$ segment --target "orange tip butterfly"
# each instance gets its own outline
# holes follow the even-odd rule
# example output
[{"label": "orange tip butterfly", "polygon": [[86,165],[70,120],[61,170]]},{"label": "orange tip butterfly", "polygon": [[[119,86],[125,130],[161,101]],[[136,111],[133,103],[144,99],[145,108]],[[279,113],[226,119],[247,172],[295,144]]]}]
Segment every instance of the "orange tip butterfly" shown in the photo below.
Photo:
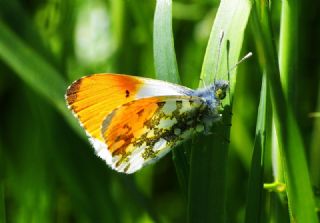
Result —
[{"label": "orange tip butterfly", "polygon": [[[72,83],[68,88],[65,97],[68,107],[79,121],[81,126],[85,129],[87,135],[98,156],[102,158],[112,169],[129,174],[135,172],[143,167],[156,161],[165,155],[173,148],[186,140],[195,133],[203,131],[208,134],[211,124],[221,119],[220,109],[221,105],[221,100],[225,98],[229,85],[228,81],[220,80],[206,87],[195,90],[182,86],[163,81],[133,76],[117,74],[96,74],[84,77]],[[228,72],[232,71],[237,66],[252,55],[251,51],[231,68]],[[219,40],[219,56],[223,35],[223,30]]]},{"label": "orange tip butterfly", "polygon": [[126,75],[114,74],[96,74],[78,79],[68,87],[65,97],[68,106],[85,130],[88,137],[98,156],[102,158],[112,169],[129,174],[135,172],[143,167],[156,161],[166,154],[173,148],[197,132],[208,132],[212,123],[221,119],[219,112],[221,101],[226,95],[229,85],[227,81],[216,81],[211,85],[201,89],[195,90],[182,86],[163,81]]}]

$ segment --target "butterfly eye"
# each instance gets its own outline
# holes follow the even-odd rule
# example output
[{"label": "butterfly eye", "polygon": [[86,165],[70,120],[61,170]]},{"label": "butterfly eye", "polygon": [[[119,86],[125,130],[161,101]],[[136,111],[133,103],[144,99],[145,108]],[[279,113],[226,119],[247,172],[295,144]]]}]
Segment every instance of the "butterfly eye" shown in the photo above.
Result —
[{"label": "butterfly eye", "polygon": [[229,87],[229,85],[227,81],[217,81],[215,84],[215,98],[219,100],[221,100],[225,98],[226,97],[226,93]]},{"label": "butterfly eye", "polygon": [[224,88],[220,88],[218,89],[217,89],[215,93],[215,97],[220,100],[224,99],[226,96],[226,89]]}]

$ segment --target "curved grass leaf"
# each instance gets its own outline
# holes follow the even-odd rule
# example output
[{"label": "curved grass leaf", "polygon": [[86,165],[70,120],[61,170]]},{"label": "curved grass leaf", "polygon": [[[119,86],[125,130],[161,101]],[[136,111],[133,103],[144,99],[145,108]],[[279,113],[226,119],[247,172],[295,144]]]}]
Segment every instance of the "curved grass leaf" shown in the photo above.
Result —
[{"label": "curved grass leaf", "polygon": [[[231,122],[231,108],[228,100],[224,100],[224,108],[222,124],[213,129],[213,136],[211,135],[204,137],[197,147],[192,148],[191,156],[189,194],[188,207],[188,218],[189,222],[226,222],[225,210],[226,198],[226,173],[228,145],[228,141],[230,133],[230,127],[228,126]],[[221,79],[228,80],[228,69],[237,62],[241,50],[244,32],[250,12],[251,6],[250,2],[245,0],[230,0],[228,1],[221,1],[212,29],[203,63],[201,76],[207,86],[215,80],[213,79]],[[224,35],[221,45],[221,53],[219,53],[219,44],[221,37],[221,31]],[[231,81],[231,89],[233,89],[234,81]]]},{"label": "curved grass leaf", "polygon": [[270,87],[270,92],[277,135],[281,161],[283,166],[284,175],[286,182],[290,217],[292,222],[318,222],[315,210],[315,205],[304,151],[304,147],[299,129],[293,114],[292,110],[287,101],[281,84],[279,67],[273,35],[270,14],[268,6],[266,2],[256,1],[256,6],[253,15],[254,32],[257,48],[260,49],[259,56],[263,62],[262,66],[265,68],[268,82]]},{"label": "curved grass leaf", "polygon": [[153,41],[154,53],[154,60],[157,78],[175,83],[179,83],[180,81],[177,65],[173,39],[172,26],[172,0],[157,0],[155,13],[154,20]]},{"label": "curved grass leaf", "polygon": [[0,20],[0,58],[6,62],[15,72],[23,80],[33,89],[42,95],[56,107],[59,112],[61,112],[66,119],[71,125],[80,135],[84,136],[78,124],[67,109],[64,99],[64,95],[67,85],[57,70],[56,70],[36,52],[20,39],[16,34],[11,31],[9,27]]},{"label": "curved grass leaf", "polygon": [[[221,80],[229,80],[228,70],[238,62],[240,53],[242,46],[244,34],[251,8],[251,2],[246,0],[233,0],[231,1],[223,0],[220,5],[212,28],[203,63],[201,74],[201,79],[207,84],[213,83],[214,79]],[[234,88],[235,80],[235,75],[236,70],[233,70],[230,75],[230,85],[232,90]],[[221,32],[223,32],[223,36],[221,45],[220,56],[219,53],[219,42],[221,38]]]},{"label": "curved grass leaf", "polygon": [[[180,83],[180,80],[177,65],[173,39],[172,26],[172,0],[157,0],[157,1],[154,19],[153,42],[154,52],[154,60],[156,72],[156,77],[159,79],[169,81],[175,83]],[[188,180],[188,164],[186,156],[184,153],[183,148],[180,147],[173,150],[173,158],[175,165],[179,181],[186,195]]]},{"label": "curved grass leaf", "polygon": [[[282,5],[281,12],[281,18],[279,48],[279,66],[281,77],[281,81],[285,94],[287,98],[290,102],[290,104],[295,105],[294,98],[296,86],[295,80],[297,80],[297,73],[298,49],[298,39],[299,33],[297,24],[299,19],[298,13],[299,7],[297,0],[285,0],[281,1]],[[294,109],[294,107],[291,108]]]},{"label": "curved grass leaf", "polygon": [[[268,115],[267,100],[267,93],[266,78],[264,74],[263,81],[261,90],[260,101],[258,112],[258,116],[257,120],[255,141],[253,153],[252,158],[250,174],[248,186],[246,212],[245,223],[256,223],[260,222],[261,216],[263,211],[262,206],[263,181],[264,165],[264,158],[266,143],[266,137],[269,131],[267,129],[268,124],[266,120]],[[270,125],[272,120],[268,120]]]}]

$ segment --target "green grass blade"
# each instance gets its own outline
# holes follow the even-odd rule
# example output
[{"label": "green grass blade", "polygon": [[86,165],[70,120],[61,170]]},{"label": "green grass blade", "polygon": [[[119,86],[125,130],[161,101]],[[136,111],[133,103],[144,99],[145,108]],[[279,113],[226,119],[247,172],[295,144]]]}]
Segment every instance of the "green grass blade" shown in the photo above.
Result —
[{"label": "green grass blade", "polygon": [[176,57],[174,47],[172,28],[172,0],[157,0],[154,19],[153,41],[154,53],[154,60],[157,78],[175,83],[179,83],[180,81],[179,74],[177,66]]},{"label": "green grass blade", "polygon": [[[154,60],[156,72],[156,78],[159,79],[169,81],[175,83],[180,83],[180,80],[177,65],[173,39],[172,26],[172,0],[157,0],[155,13],[154,20],[153,41],[154,53]],[[180,147],[173,150],[173,158],[175,165],[180,184],[185,192],[187,191],[188,173],[188,166],[187,159],[183,151],[183,147]]]},{"label": "green grass blade", "polygon": [[297,24],[299,23],[298,8],[299,8],[297,0],[284,0],[281,1],[282,5],[281,14],[281,19],[279,49],[279,66],[281,77],[281,81],[285,94],[291,105],[295,105],[294,98],[296,86],[295,82],[297,74],[298,48],[298,39],[299,33]]},{"label": "green grass blade", "polygon": [[315,210],[315,205],[305,156],[304,151],[304,147],[300,133],[295,119],[292,110],[287,101],[281,85],[279,67],[273,35],[270,14],[267,2],[256,1],[256,6],[253,14],[254,32],[255,37],[259,50],[261,61],[264,61],[263,65],[266,69],[267,79],[270,85],[270,92],[277,135],[279,148],[287,187],[287,194],[291,221],[296,222],[318,222]]},{"label": "green grass blade", "polygon": [[[205,55],[201,73],[201,78],[207,85],[213,82],[214,78],[218,80],[228,80],[228,70],[237,63],[242,45],[244,33],[247,23],[251,8],[251,5],[250,1],[242,0],[233,0],[231,1],[222,1],[220,5],[212,28]],[[231,89],[234,89],[235,75],[236,70],[233,70],[230,75]],[[221,52],[218,56],[219,46],[219,40],[223,30],[224,36],[221,45]]]},{"label": "green grass blade", "polygon": [[43,96],[55,106],[63,115],[73,128],[77,130],[79,134],[83,135],[78,125],[75,120],[67,109],[64,99],[64,95],[67,85],[57,70],[56,70],[38,54],[33,50],[8,28],[9,27],[0,20],[0,58],[10,66],[20,78],[26,82],[29,86]]},{"label": "green grass blade", "polygon": [[264,153],[266,145],[266,136],[267,132],[266,128],[267,108],[266,101],[267,103],[267,95],[266,78],[264,74],[262,85],[260,98],[260,102],[258,110],[258,115],[256,129],[255,141],[253,153],[252,158],[251,167],[248,186],[246,212],[245,223],[256,223],[260,222],[261,217],[262,213],[262,202],[263,184],[264,162]]},{"label": "green grass blade", "polygon": [[59,110],[64,110],[65,104],[62,100],[65,90],[67,86],[64,80],[62,79],[60,74],[55,70],[46,62],[30,48],[21,41],[5,24],[1,22],[0,25],[0,29],[2,34],[0,38],[0,54],[2,59],[15,70],[19,76],[30,85],[32,86],[32,88],[39,92],[56,105]]},{"label": "green grass blade", "polygon": [[[211,130],[214,132],[213,136],[207,136],[198,143],[197,147],[192,148],[191,156],[189,189],[188,212],[188,218],[189,222],[226,222],[225,212],[226,198],[226,173],[227,163],[228,143],[225,138],[229,138],[231,128],[222,124]],[[241,50],[244,32],[250,12],[251,6],[250,2],[245,0],[233,0],[231,1],[222,1],[220,5],[213,25],[204,59],[201,76],[204,81],[207,85],[213,82],[214,78],[228,80],[228,69],[237,62]],[[223,123],[227,125],[231,123],[231,108],[228,104],[228,100],[224,100]],[[219,41],[222,30],[224,35],[221,47],[221,55],[218,55]],[[231,88],[233,89],[234,81],[231,81]]]},{"label": "green grass blade", "polygon": [[[225,222],[226,220],[225,212],[226,200],[226,172],[227,164],[228,142],[225,138],[229,138],[230,127],[224,125],[222,129],[214,128],[214,131],[221,131],[214,134],[215,139],[210,136],[204,136],[198,139],[193,147],[191,152],[190,171],[188,197],[188,222]],[[231,111],[229,106],[226,106],[223,115],[223,123],[231,123],[231,116],[229,115]]]}]

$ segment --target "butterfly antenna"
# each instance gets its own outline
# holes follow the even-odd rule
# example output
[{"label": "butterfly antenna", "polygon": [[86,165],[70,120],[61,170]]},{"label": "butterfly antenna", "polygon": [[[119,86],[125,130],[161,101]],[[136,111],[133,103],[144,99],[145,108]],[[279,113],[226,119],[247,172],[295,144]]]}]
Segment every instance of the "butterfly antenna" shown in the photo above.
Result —
[{"label": "butterfly antenna", "polygon": [[[234,65],[227,71],[228,79],[229,84],[230,82],[230,73],[240,64],[252,56],[252,52],[247,53],[244,57],[243,57]],[[229,95],[231,95],[230,92],[230,86],[228,90]],[[230,101],[230,98],[229,99]]]},{"label": "butterfly antenna", "polygon": [[222,43],[224,36],[224,32],[225,31],[221,30],[219,38],[218,47],[218,52],[216,64],[215,69],[214,79],[214,83],[216,82],[216,78],[218,71],[219,64],[220,60],[221,52]]},{"label": "butterfly antenna", "polygon": [[228,70],[228,74],[232,71],[240,64],[249,58],[253,55],[252,52],[250,52],[243,57],[234,65]]}]

